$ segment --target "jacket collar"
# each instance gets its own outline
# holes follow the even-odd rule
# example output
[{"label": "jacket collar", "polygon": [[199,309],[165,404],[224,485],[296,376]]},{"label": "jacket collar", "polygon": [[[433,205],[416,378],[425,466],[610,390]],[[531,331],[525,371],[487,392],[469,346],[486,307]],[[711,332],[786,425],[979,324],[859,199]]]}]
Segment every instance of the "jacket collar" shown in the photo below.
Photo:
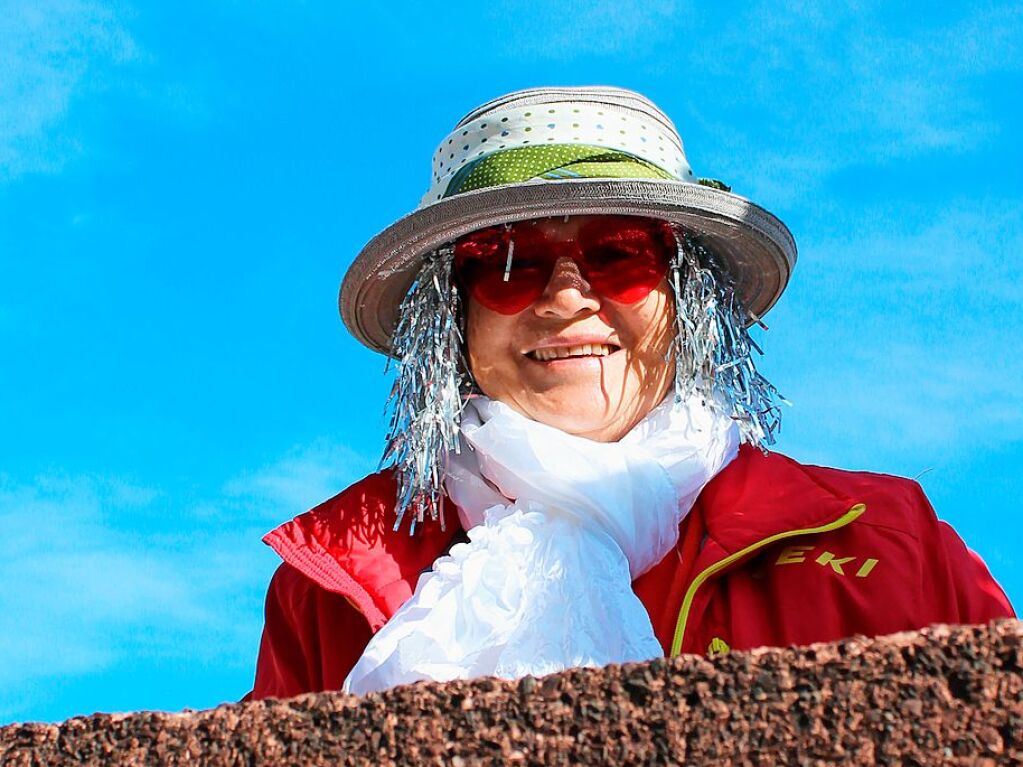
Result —
[{"label": "jacket collar", "polygon": [[421,572],[432,565],[462,529],[451,508],[446,515],[446,530],[432,520],[422,524],[413,537],[405,524],[399,532],[393,529],[396,482],[390,469],[364,478],[333,498],[271,531],[262,539],[288,564],[297,569],[322,588],[345,596],[367,619],[373,631],[377,631],[412,594]]}]

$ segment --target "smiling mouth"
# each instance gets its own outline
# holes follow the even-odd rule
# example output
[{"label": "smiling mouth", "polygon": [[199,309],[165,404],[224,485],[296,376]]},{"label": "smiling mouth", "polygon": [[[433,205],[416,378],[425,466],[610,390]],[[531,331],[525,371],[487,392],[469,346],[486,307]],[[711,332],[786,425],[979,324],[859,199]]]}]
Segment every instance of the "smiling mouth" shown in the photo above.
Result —
[{"label": "smiling mouth", "polygon": [[534,360],[542,362],[563,359],[587,357],[604,357],[618,351],[620,347],[608,344],[580,344],[582,345],[542,348],[528,352],[526,356]]}]

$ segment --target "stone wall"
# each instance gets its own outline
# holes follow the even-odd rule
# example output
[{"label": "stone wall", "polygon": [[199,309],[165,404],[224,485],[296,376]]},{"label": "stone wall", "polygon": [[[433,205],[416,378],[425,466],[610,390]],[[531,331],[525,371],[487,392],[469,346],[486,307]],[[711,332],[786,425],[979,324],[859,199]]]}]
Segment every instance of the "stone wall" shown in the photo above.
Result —
[{"label": "stone wall", "polygon": [[416,685],[361,699],[340,694],[307,695],[288,700],[225,705],[209,711],[81,716],[58,725],[28,724],[0,727],[0,766],[9,767],[35,765],[331,765],[354,764],[450,765],[671,764],[1023,764],[1023,622],[999,621],[985,627],[939,627],[877,639],[853,638],[834,644],[732,653],[714,660],[689,657],[504,682],[494,680]]}]

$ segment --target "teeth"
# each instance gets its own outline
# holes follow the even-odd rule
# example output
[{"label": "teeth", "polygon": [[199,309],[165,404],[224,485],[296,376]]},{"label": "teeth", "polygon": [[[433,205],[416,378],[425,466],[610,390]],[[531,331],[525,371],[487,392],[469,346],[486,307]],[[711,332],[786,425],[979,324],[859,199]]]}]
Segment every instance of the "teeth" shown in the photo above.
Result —
[{"label": "teeth", "polygon": [[530,353],[533,358],[542,361],[584,356],[606,356],[612,353],[612,348],[605,344],[583,344],[583,345],[538,349]]}]

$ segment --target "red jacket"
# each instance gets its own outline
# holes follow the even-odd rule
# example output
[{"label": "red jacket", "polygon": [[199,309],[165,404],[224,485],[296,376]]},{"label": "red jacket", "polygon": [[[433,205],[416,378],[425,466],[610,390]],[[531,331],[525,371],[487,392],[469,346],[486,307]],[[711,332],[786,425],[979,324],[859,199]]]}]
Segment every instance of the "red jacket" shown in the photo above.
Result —
[{"label": "red jacket", "polygon": [[[897,477],[801,465],[781,455],[747,448],[705,488],[689,516],[682,522],[677,549],[633,583],[666,654],[690,653],[713,654],[739,649],[830,641],[854,634],[879,635],[941,623],[980,623],[1014,614],[1007,598],[977,555],[969,551],[951,527],[938,520],[917,483]],[[264,539],[284,560],[271,581],[252,698],[287,697],[309,691],[339,689],[371,637],[411,595],[421,572],[445,551],[458,531],[456,517],[449,512],[447,533],[428,523],[413,537],[392,531],[395,484],[390,472],[367,477],[321,505],[272,531]]]}]

